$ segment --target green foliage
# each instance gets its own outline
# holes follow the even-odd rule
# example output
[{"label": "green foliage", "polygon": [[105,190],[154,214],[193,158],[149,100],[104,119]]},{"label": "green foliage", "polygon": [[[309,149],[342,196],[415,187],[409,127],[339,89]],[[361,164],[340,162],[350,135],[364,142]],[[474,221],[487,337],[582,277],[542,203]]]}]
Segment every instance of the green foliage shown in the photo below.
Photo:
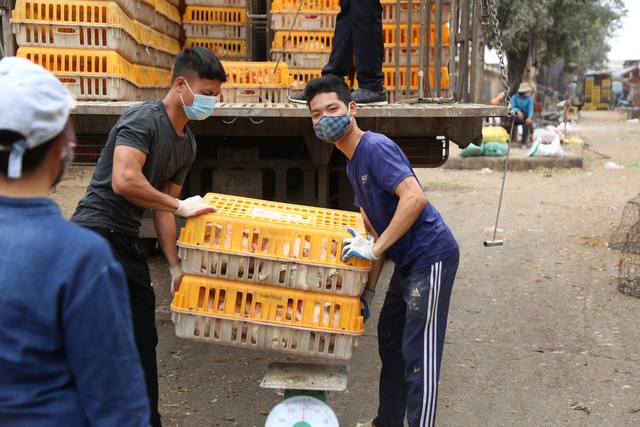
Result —
[{"label": "green foliage", "polygon": [[[509,71],[510,77],[521,76],[528,56],[531,55],[539,66],[552,64],[557,58],[563,58],[566,72],[580,73],[589,69],[596,68],[604,62],[610,49],[607,40],[614,35],[622,19],[627,13],[623,0],[495,0],[503,45],[511,67],[522,68]],[[496,47],[492,32],[489,32],[489,47]]]}]

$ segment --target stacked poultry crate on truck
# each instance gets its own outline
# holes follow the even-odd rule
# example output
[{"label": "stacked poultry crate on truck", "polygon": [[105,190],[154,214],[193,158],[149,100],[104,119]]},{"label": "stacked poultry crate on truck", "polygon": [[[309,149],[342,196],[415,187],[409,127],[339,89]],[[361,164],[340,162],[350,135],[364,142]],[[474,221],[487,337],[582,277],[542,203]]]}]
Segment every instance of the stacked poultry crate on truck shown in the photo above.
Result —
[{"label": "stacked poultry crate on truck", "polygon": [[[322,67],[328,62],[332,47],[337,16],[340,11],[339,0],[329,0],[322,2],[290,0],[272,0],[270,13],[271,27],[274,33],[271,49],[271,60],[275,62],[285,61],[293,75],[292,90],[302,90],[309,80],[321,76]],[[417,97],[419,81],[419,69],[418,65],[421,28],[420,27],[420,2],[413,2],[410,6],[407,0],[402,0],[398,6],[397,0],[382,0],[383,11],[382,20],[384,49],[382,70],[384,75],[383,85],[387,90],[390,104],[395,102],[396,72],[396,65],[400,65],[398,85],[402,87],[407,87],[407,73],[409,73],[410,92],[407,97]],[[428,40],[424,40],[429,47],[429,81],[434,89],[434,63],[447,64],[450,52],[449,6],[446,2],[443,6],[441,28],[441,40],[436,40],[436,25],[432,18],[435,14],[435,5],[432,6]],[[440,69],[441,79],[441,91],[449,88],[449,73],[447,65],[442,65]],[[353,81],[352,89],[357,87],[357,81]],[[437,52],[441,61],[435,61]]]},{"label": "stacked poultry crate on truck", "polygon": [[55,74],[78,100],[122,101],[138,101],[160,97],[169,86],[170,68],[180,48],[178,40],[182,25],[176,1],[172,4],[165,0],[124,0],[79,2],[71,0],[18,0],[12,14],[12,29],[18,45],[17,56],[24,57],[42,66]]},{"label": "stacked poultry crate on truck", "polygon": [[359,213],[283,203],[212,193],[207,193],[205,201],[216,208],[216,212],[188,219],[178,238],[179,255],[185,275],[171,305],[177,336],[199,341],[333,359],[350,359],[364,329],[359,296],[363,291],[372,263],[352,257],[342,263],[341,254],[343,240],[351,235],[345,230],[350,227],[364,234],[364,223]]}]

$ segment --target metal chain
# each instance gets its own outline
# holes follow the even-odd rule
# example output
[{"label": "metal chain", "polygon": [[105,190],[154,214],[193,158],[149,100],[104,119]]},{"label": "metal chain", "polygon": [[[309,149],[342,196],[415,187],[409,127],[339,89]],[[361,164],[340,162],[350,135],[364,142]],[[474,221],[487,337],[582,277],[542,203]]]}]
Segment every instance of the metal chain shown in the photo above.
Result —
[{"label": "metal chain", "polygon": [[[505,56],[501,38],[501,34],[499,28],[499,22],[497,18],[497,13],[495,4],[495,0],[489,0],[489,10],[491,21],[493,25],[494,34],[496,39],[497,49],[497,53],[499,60],[500,69],[503,82],[504,94],[504,101],[508,107],[508,116],[516,116],[511,106],[510,88],[508,83],[508,79],[505,64]],[[483,15],[485,11],[486,0],[483,0]],[[483,18],[483,25],[489,24]]]}]

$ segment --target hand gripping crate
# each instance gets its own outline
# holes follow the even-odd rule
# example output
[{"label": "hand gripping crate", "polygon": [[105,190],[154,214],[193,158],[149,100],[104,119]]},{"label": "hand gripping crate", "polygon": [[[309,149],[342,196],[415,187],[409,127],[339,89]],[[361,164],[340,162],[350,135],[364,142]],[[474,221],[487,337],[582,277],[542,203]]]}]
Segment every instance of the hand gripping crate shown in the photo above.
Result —
[{"label": "hand gripping crate", "polygon": [[54,73],[74,96],[77,100],[132,101],[138,101],[156,98],[168,88],[168,83],[169,70],[165,70],[131,64],[115,52],[108,50],[62,49],[33,47],[20,47],[17,52],[17,56],[26,58]]},{"label": "hand gripping crate", "polygon": [[[171,43],[169,38],[128,17],[117,4],[105,1],[94,1],[87,4],[69,4],[64,0],[48,0],[39,4],[42,9],[60,11],[53,17],[43,13],[36,15],[41,19],[27,18],[25,11],[33,9],[35,5],[29,0],[19,0],[16,8],[12,13],[12,28],[19,46],[63,48],[98,49],[114,50],[131,62],[163,68],[170,68],[179,49],[177,41]],[[35,13],[29,16],[36,17]]]},{"label": "hand gripping crate", "polygon": [[287,103],[292,80],[287,64],[283,63],[277,64],[273,62],[222,62],[227,75],[227,82],[221,87],[220,102],[237,103]]},{"label": "hand gripping crate", "polygon": [[177,336],[205,342],[280,352],[304,356],[346,360],[351,358],[360,336],[364,331],[364,324],[359,297],[349,297],[255,285],[232,281],[185,275],[178,290],[174,295],[171,307]]},{"label": "hand gripping crate", "polygon": [[353,296],[361,295],[372,263],[352,257],[345,263],[341,259],[343,240],[351,235],[345,229],[351,227],[364,234],[364,224],[360,213],[326,209],[210,193],[205,196],[206,202],[216,207],[217,212],[188,219],[185,227],[181,229],[178,245],[183,268],[187,274],[202,275],[261,284]]},{"label": "hand gripping crate", "polygon": [[271,57],[272,61],[277,61],[281,58],[290,68],[322,68],[328,61],[331,52],[333,40],[333,32],[320,32],[298,31],[293,32],[283,31],[277,31],[274,36],[272,44]]},{"label": "hand gripping crate", "polygon": [[193,38],[214,38],[247,39],[247,12],[246,8],[233,7],[187,6],[183,16],[183,25],[186,37]]}]

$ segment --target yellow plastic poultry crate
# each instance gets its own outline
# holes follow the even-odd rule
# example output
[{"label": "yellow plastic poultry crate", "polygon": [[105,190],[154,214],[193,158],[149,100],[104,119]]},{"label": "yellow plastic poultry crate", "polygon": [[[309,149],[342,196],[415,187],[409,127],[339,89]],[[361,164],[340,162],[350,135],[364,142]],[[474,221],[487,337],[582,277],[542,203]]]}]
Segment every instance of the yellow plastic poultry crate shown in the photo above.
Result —
[{"label": "yellow plastic poultry crate", "polygon": [[247,35],[247,12],[246,8],[232,7],[187,6],[183,16],[183,25],[186,37],[193,38],[217,38],[246,39]]},{"label": "yellow plastic poultry crate", "polygon": [[[72,0],[53,1],[49,0],[45,1],[35,0],[18,0],[12,14],[18,14],[18,19],[37,20],[52,22],[101,22],[92,16],[96,7],[105,8],[104,4],[109,2],[103,1],[83,3],[79,3]],[[138,20],[146,25],[150,25],[154,20],[155,9],[153,5],[143,1],[137,0],[115,0],[112,3],[122,9],[130,18]]]},{"label": "yellow plastic poultry crate", "polygon": [[63,49],[34,47],[20,47],[17,52],[17,56],[26,58],[54,73],[74,96],[79,100],[134,101],[138,101],[160,97],[168,88],[168,78],[170,71],[156,68],[132,64],[113,51],[109,50]]},{"label": "yellow plastic poultry crate", "polygon": [[182,29],[182,21],[180,13],[178,9],[165,0],[155,0],[155,14],[153,22],[150,24],[152,28],[165,34],[174,39],[178,38]]},{"label": "yellow plastic poultry crate", "polygon": [[277,31],[274,36],[272,44],[271,56],[271,60],[275,62],[282,61],[286,62],[289,67],[294,68],[322,68],[328,61],[332,46],[333,38],[333,32],[320,31],[316,32],[310,31],[297,31],[293,32],[285,31]]},{"label": "yellow plastic poultry crate", "polygon": [[[395,67],[383,67],[382,70],[384,76],[383,81],[383,85],[389,90],[395,89],[396,79],[396,71]],[[410,89],[417,89],[419,86],[419,67],[411,67],[409,86]],[[449,79],[448,68],[445,66],[441,66],[441,88],[449,88]],[[400,68],[400,80],[399,84],[401,88],[407,88],[407,75],[406,68]],[[430,87],[434,89],[434,66],[429,66],[429,77]]]},{"label": "yellow plastic poultry crate", "polygon": [[293,90],[301,91],[311,79],[317,78],[322,76],[322,69],[320,68],[305,69],[299,68],[290,68],[292,80],[291,86]]},{"label": "yellow plastic poultry crate", "polygon": [[[409,63],[416,65],[419,63],[419,52],[420,54],[419,46],[414,45],[410,48],[407,46],[399,46],[397,50],[395,46],[385,46],[383,49],[383,66],[394,66],[396,65],[405,66]],[[441,63],[449,63],[450,47],[445,46],[440,49],[441,55]],[[432,64],[435,62],[435,55],[436,51],[434,47],[429,47],[429,63]]]},{"label": "yellow plastic poultry crate", "polygon": [[289,69],[286,63],[264,62],[222,61],[222,64],[227,75],[227,82],[223,86],[247,86],[254,87],[258,86],[287,87],[291,85],[292,81],[292,77],[289,72]]},{"label": "yellow plastic poultry crate", "polygon": [[[300,7],[300,10],[322,12],[331,11],[340,12],[340,0],[273,0],[271,4],[271,13],[276,12],[284,12],[291,11],[296,12]],[[302,5],[300,5],[300,1],[302,1]]]},{"label": "yellow plastic poultry crate", "polygon": [[[411,25],[410,27],[406,24],[401,24],[398,26],[400,29],[400,41],[397,40],[397,25],[383,24],[382,28],[383,40],[384,46],[394,46],[398,44],[407,47],[410,33],[411,45],[414,46],[419,46],[420,40],[420,25]],[[442,32],[441,41],[442,46],[450,46],[450,28],[447,22],[440,27]],[[429,46],[435,46],[435,24],[430,24],[430,33]]]},{"label": "yellow plastic poultry crate", "polygon": [[192,5],[201,6],[228,7],[246,7],[246,0],[185,0],[185,4],[188,6]]},{"label": "yellow plastic poultry crate", "polygon": [[304,52],[326,51],[330,52],[332,48],[334,33],[330,31],[322,31],[318,32],[308,31],[297,31],[289,33],[288,31],[277,31],[274,35],[272,45],[272,50],[282,50],[284,46],[285,51],[297,51]]},{"label": "yellow plastic poultry crate", "polygon": [[171,308],[177,336],[205,342],[290,353],[300,355],[336,359],[350,359],[361,335],[364,331],[364,324],[359,297],[348,297],[312,292],[299,291],[195,276],[185,275],[178,291],[174,294]]},{"label": "yellow plastic poultry crate", "polygon": [[288,99],[291,91],[290,87],[273,87],[257,86],[253,87],[247,86],[241,86],[223,85],[219,97],[220,102],[246,104],[256,104],[254,103],[268,104],[289,103]]},{"label": "yellow plastic poultry crate", "polygon": [[181,229],[178,245],[188,248],[204,250],[215,250],[229,253],[336,267],[359,269],[365,271],[371,270],[371,263],[354,257],[349,258],[346,263],[341,260],[340,253],[344,239],[351,236],[345,229],[350,227],[365,235],[364,223],[362,217],[359,213],[291,204],[213,193],[208,193],[204,198],[205,202],[215,207],[217,213],[211,213],[188,219],[185,226]]},{"label": "yellow plastic poultry crate", "polygon": [[335,27],[336,19],[338,11],[321,11],[301,10],[299,14],[297,11],[275,12],[271,10],[271,29],[275,31],[281,30],[308,31],[333,31]]},{"label": "yellow plastic poultry crate", "polygon": [[[403,0],[400,5],[400,11],[397,13],[397,0],[380,0],[383,8],[382,20],[383,24],[395,24],[399,16],[399,23],[407,23],[409,15],[409,6],[407,0]],[[412,1],[412,11],[411,16],[412,20],[412,24],[418,24],[420,21],[420,1]],[[442,22],[447,22],[450,18],[450,4],[442,4]],[[430,17],[432,21],[435,17],[436,7],[433,3]]]},{"label": "yellow plastic poultry crate", "polygon": [[[27,19],[23,18],[23,9],[14,9],[11,20],[13,33],[19,46],[62,48],[97,49],[115,50],[127,60],[135,63],[163,68],[170,68],[179,50],[178,42],[130,18],[115,3],[95,1],[88,5],[80,4],[65,8],[66,13],[57,15],[55,21]],[[65,2],[58,0],[50,0],[46,3],[53,7]],[[25,0],[18,0],[24,4]]]},{"label": "yellow plastic poultry crate", "polygon": [[243,40],[219,39],[211,38],[187,38],[185,42],[185,47],[202,46],[206,47],[213,51],[220,60],[230,59],[235,60],[243,60],[247,58],[247,42]]},{"label": "yellow plastic poultry crate", "polygon": [[178,252],[183,270],[186,274],[190,274],[223,279],[287,288],[329,293],[348,296],[357,296],[361,294],[367,282],[369,271],[357,269],[327,266],[301,262],[293,262],[256,256],[247,256],[227,253],[219,251],[195,249],[189,247],[179,246]]}]

